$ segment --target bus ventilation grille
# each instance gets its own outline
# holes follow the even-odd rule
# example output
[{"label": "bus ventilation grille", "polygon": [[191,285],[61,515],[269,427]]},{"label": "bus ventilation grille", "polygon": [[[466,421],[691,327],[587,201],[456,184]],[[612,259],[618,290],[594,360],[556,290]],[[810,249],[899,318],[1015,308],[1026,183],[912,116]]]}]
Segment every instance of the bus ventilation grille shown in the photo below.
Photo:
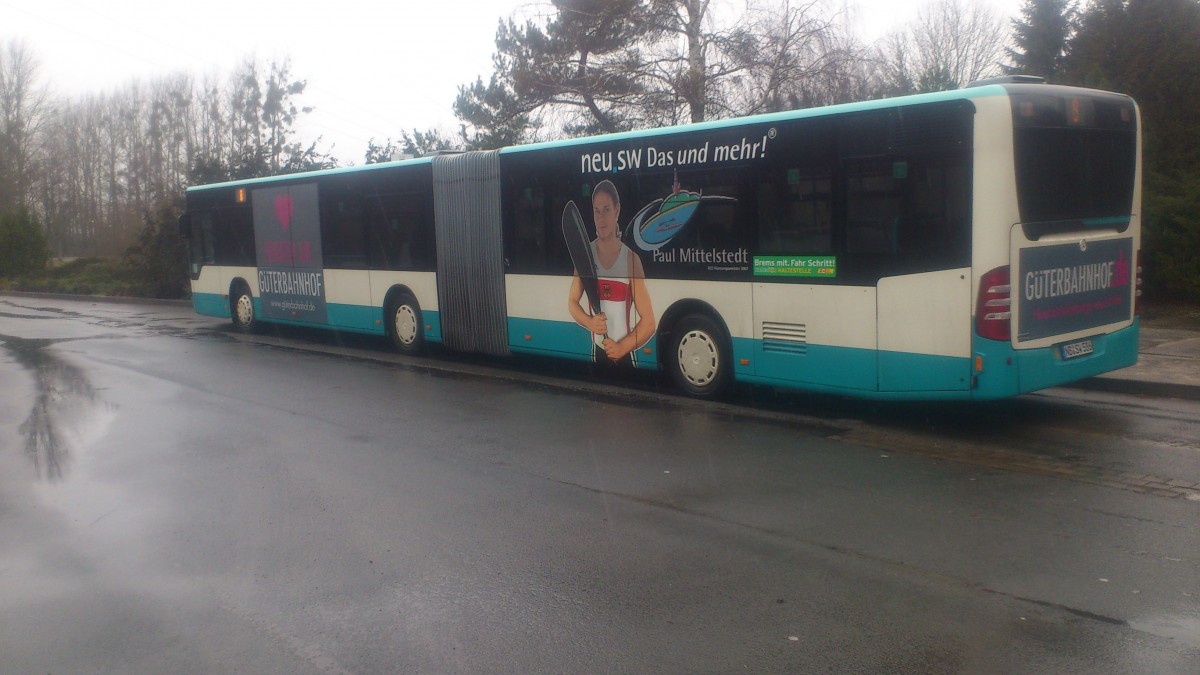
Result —
[{"label": "bus ventilation grille", "polygon": [[793,354],[807,354],[807,332],[806,325],[802,324],[777,323],[772,322],[763,322],[763,348],[765,352]]}]

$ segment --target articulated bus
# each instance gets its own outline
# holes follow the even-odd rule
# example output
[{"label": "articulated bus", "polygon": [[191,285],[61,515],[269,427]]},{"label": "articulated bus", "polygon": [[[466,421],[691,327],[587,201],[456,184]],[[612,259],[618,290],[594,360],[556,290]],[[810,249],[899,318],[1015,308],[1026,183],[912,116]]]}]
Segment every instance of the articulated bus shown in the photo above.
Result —
[{"label": "articulated bus", "polygon": [[272,322],[388,336],[402,353],[417,353],[426,345],[498,356],[529,353],[664,371],[689,396],[714,397],[735,381],[878,399],[998,399],[1059,385],[1135,364],[1137,358],[1141,179],[1139,111],[1125,95],[1003,78],[960,90],[697,124],[193,187],[180,225],[190,241],[193,303],[199,314],[230,318],[241,331]]}]

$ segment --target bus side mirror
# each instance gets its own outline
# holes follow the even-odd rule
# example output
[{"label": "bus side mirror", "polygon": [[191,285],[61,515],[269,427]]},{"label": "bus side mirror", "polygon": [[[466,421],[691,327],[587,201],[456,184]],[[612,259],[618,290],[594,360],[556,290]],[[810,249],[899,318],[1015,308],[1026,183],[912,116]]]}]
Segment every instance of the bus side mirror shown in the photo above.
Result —
[{"label": "bus side mirror", "polygon": [[180,236],[186,239],[190,238],[191,230],[191,218],[189,213],[180,214],[178,221],[178,229]]}]

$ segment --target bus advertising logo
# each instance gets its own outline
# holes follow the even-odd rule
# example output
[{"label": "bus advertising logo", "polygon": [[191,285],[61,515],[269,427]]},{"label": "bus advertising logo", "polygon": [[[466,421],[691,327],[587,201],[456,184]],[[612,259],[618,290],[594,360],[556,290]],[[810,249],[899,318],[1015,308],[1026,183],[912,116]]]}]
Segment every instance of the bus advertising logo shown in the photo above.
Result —
[{"label": "bus advertising logo", "polygon": [[753,274],[757,276],[778,277],[822,278],[835,278],[837,274],[837,256],[753,256]]},{"label": "bus advertising logo", "polygon": [[1086,246],[1063,244],[1022,249],[1020,253],[1020,305],[1018,338],[1024,341],[1054,336],[1128,320],[1132,313],[1131,275],[1132,239],[1093,241]]},{"label": "bus advertising logo", "polygon": [[1130,263],[1125,257],[1124,250],[1118,251],[1118,258],[1115,263],[1114,276],[1112,283],[1113,287],[1128,287],[1130,284]]},{"label": "bus advertising logo", "polygon": [[274,208],[276,216],[284,232],[289,232],[293,211],[294,203],[290,193],[285,193],[277,196],[274,201]]},{"label": "bus advertising logo", "polygon": [[682,232],[693,218],[702,204],[736,204],[736,198],[722,196],[702,195],[698,192],[682,190],[677,171],[674,176],[671,194],[664,198],[654,200],[641,209],[635,216],[630,226],[637,246],[644,251],[656,251]]}]

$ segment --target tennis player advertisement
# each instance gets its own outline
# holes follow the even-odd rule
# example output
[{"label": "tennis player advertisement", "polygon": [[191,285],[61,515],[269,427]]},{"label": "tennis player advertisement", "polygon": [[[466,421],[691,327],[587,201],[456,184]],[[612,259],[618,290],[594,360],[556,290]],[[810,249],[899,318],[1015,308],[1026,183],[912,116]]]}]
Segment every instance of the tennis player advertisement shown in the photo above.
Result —
[{"label": "tennis player advertisement", "polygon": [[654,277],[742,277],[751,274],[753,263],[737,214],[736,177],[738,169],[764,162],[777,131],[773,126],[752,134],[742,129],[733,134],[699,134],[673,140],[669,145],[659,142],[594,146],[559,154],[560,161],[574,163],[572,193],[582,198],[568,202],[562,214],[562,233],[575,273],[566,303],[573,320],[592,334],[596,361],[637,363],[635,353],[653,339],[657,325],[649,289]]}]

